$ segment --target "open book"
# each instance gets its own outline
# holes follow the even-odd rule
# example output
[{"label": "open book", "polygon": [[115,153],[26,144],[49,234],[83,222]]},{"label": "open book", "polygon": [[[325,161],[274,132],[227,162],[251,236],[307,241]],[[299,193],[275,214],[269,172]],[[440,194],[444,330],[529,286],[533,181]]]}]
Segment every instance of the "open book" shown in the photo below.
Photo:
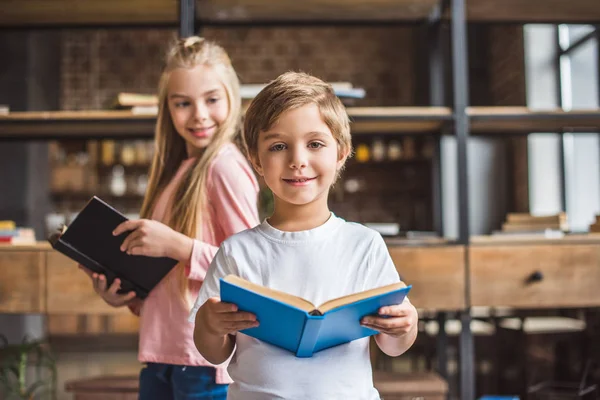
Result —
[{"label": "open book", "polygon": [[130,232],[125,232],[118,236],[113,236],[112,231],[127,218],[106,203],[94,196],[80,212],[68,227],[64,227],[51,235],[48,239],[54,249],[95,272],[106,276],[109,285],[118,277],[121,281],[120,293],[136,292],[136,296],[143,299],[176,265],[178,261],[165,257],[159,258],[136,255],[128,255],[120,250],[120,246]]},{"label": "open book", "polygon": [[228,275],[220,280],[220,291],[221,301],[236,304],[240,310],[250,312],[256,315],[259,322],[259,327],[246,329],[239,332],[293,352],[298,357],[310,357],[316,352],[361,338],[377,334],[378,332],[360,325],[360,321],[364,316],[376,314],[381,307],[403,303],[402,302],[412,287],[401,282],[337,298],[317,306],[302,298],[255,284],[233,275]]}]

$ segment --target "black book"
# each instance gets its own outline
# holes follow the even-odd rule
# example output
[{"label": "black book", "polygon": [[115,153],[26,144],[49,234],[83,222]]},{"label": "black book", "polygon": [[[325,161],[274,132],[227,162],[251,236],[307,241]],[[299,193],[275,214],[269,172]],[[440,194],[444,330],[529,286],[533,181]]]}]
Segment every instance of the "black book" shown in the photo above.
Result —
[{"label": "black book", "polygon": [[130,232],[125,232],[118,236],[113,236],[112,232],[118,225],[127,220],[125,216],[94,195],[68,227],[64,228],[50,236],[49,241],[54,249],[95,272],[106,276],[109,285],[118,277],[121,281],[120,293],[136,292],[137,298],[146,298],[150,292],[177,264],[176,260],[164,257],[160,258],[126,254],[120,250],[120,246]]}]

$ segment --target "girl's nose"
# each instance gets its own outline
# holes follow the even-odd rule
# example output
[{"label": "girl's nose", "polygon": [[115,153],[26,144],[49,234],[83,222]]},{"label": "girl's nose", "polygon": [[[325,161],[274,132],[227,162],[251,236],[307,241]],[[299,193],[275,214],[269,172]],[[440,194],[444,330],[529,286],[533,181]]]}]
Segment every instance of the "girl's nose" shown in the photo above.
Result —
[{"label": "girl's nose", "polygon": [[200,103],[196,105],[195,113],[195,117],[198,121],[202,121],[208,119],[208,115],[209,115],[208,109],[204,104]]}]

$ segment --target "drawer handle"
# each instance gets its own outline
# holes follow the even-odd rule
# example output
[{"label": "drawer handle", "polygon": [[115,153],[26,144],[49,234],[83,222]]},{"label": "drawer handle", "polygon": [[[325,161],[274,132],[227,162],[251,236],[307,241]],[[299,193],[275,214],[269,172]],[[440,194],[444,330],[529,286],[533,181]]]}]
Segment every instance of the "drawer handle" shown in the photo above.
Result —
[{"label": "drawer handle", "polygon": [[531,273],[528,278],[527,277],[526,283],[531,284],[531,283],[540,282],[542,281],[544,277],[543,273],[539,271],[534,271],[536,272]]}]

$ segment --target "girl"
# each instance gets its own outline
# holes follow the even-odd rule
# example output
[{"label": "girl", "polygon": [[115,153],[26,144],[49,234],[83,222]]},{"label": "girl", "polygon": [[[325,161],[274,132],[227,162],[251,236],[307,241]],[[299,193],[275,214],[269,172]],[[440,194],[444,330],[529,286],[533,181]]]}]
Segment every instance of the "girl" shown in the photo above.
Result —
[{"label": "girl", "polygon": [[186,322],[189,311],[220,243],[233,234],[258,224],[257,197],[259,188],[254,174],[245,157],[234,143],[238,140],[241,116],[241,102],[238,78],[224,49],[202,38],[192,37],[178,41],[167,54],[166,66],[159,81],[159,109],[155,137],[156,152],[151,166],[149,184],[140,214],[142,219],[127,221],[117,227],[113,234],[131,231],[120,248],[129,254],[157,257],[168,256],[181,262],[143,301],[134,298],[134,293],[118,294],[120,282],[116,280],[108,289],[105,277],[85,270],[92,279],[95,290],[109,304],[116,307],[126,305],[140,317],[139,360],[147,364],[140,373],[140,399],[225,399],[229,379],[225,365],[215,367],[200,356],[194,344],[193,325]]}]

